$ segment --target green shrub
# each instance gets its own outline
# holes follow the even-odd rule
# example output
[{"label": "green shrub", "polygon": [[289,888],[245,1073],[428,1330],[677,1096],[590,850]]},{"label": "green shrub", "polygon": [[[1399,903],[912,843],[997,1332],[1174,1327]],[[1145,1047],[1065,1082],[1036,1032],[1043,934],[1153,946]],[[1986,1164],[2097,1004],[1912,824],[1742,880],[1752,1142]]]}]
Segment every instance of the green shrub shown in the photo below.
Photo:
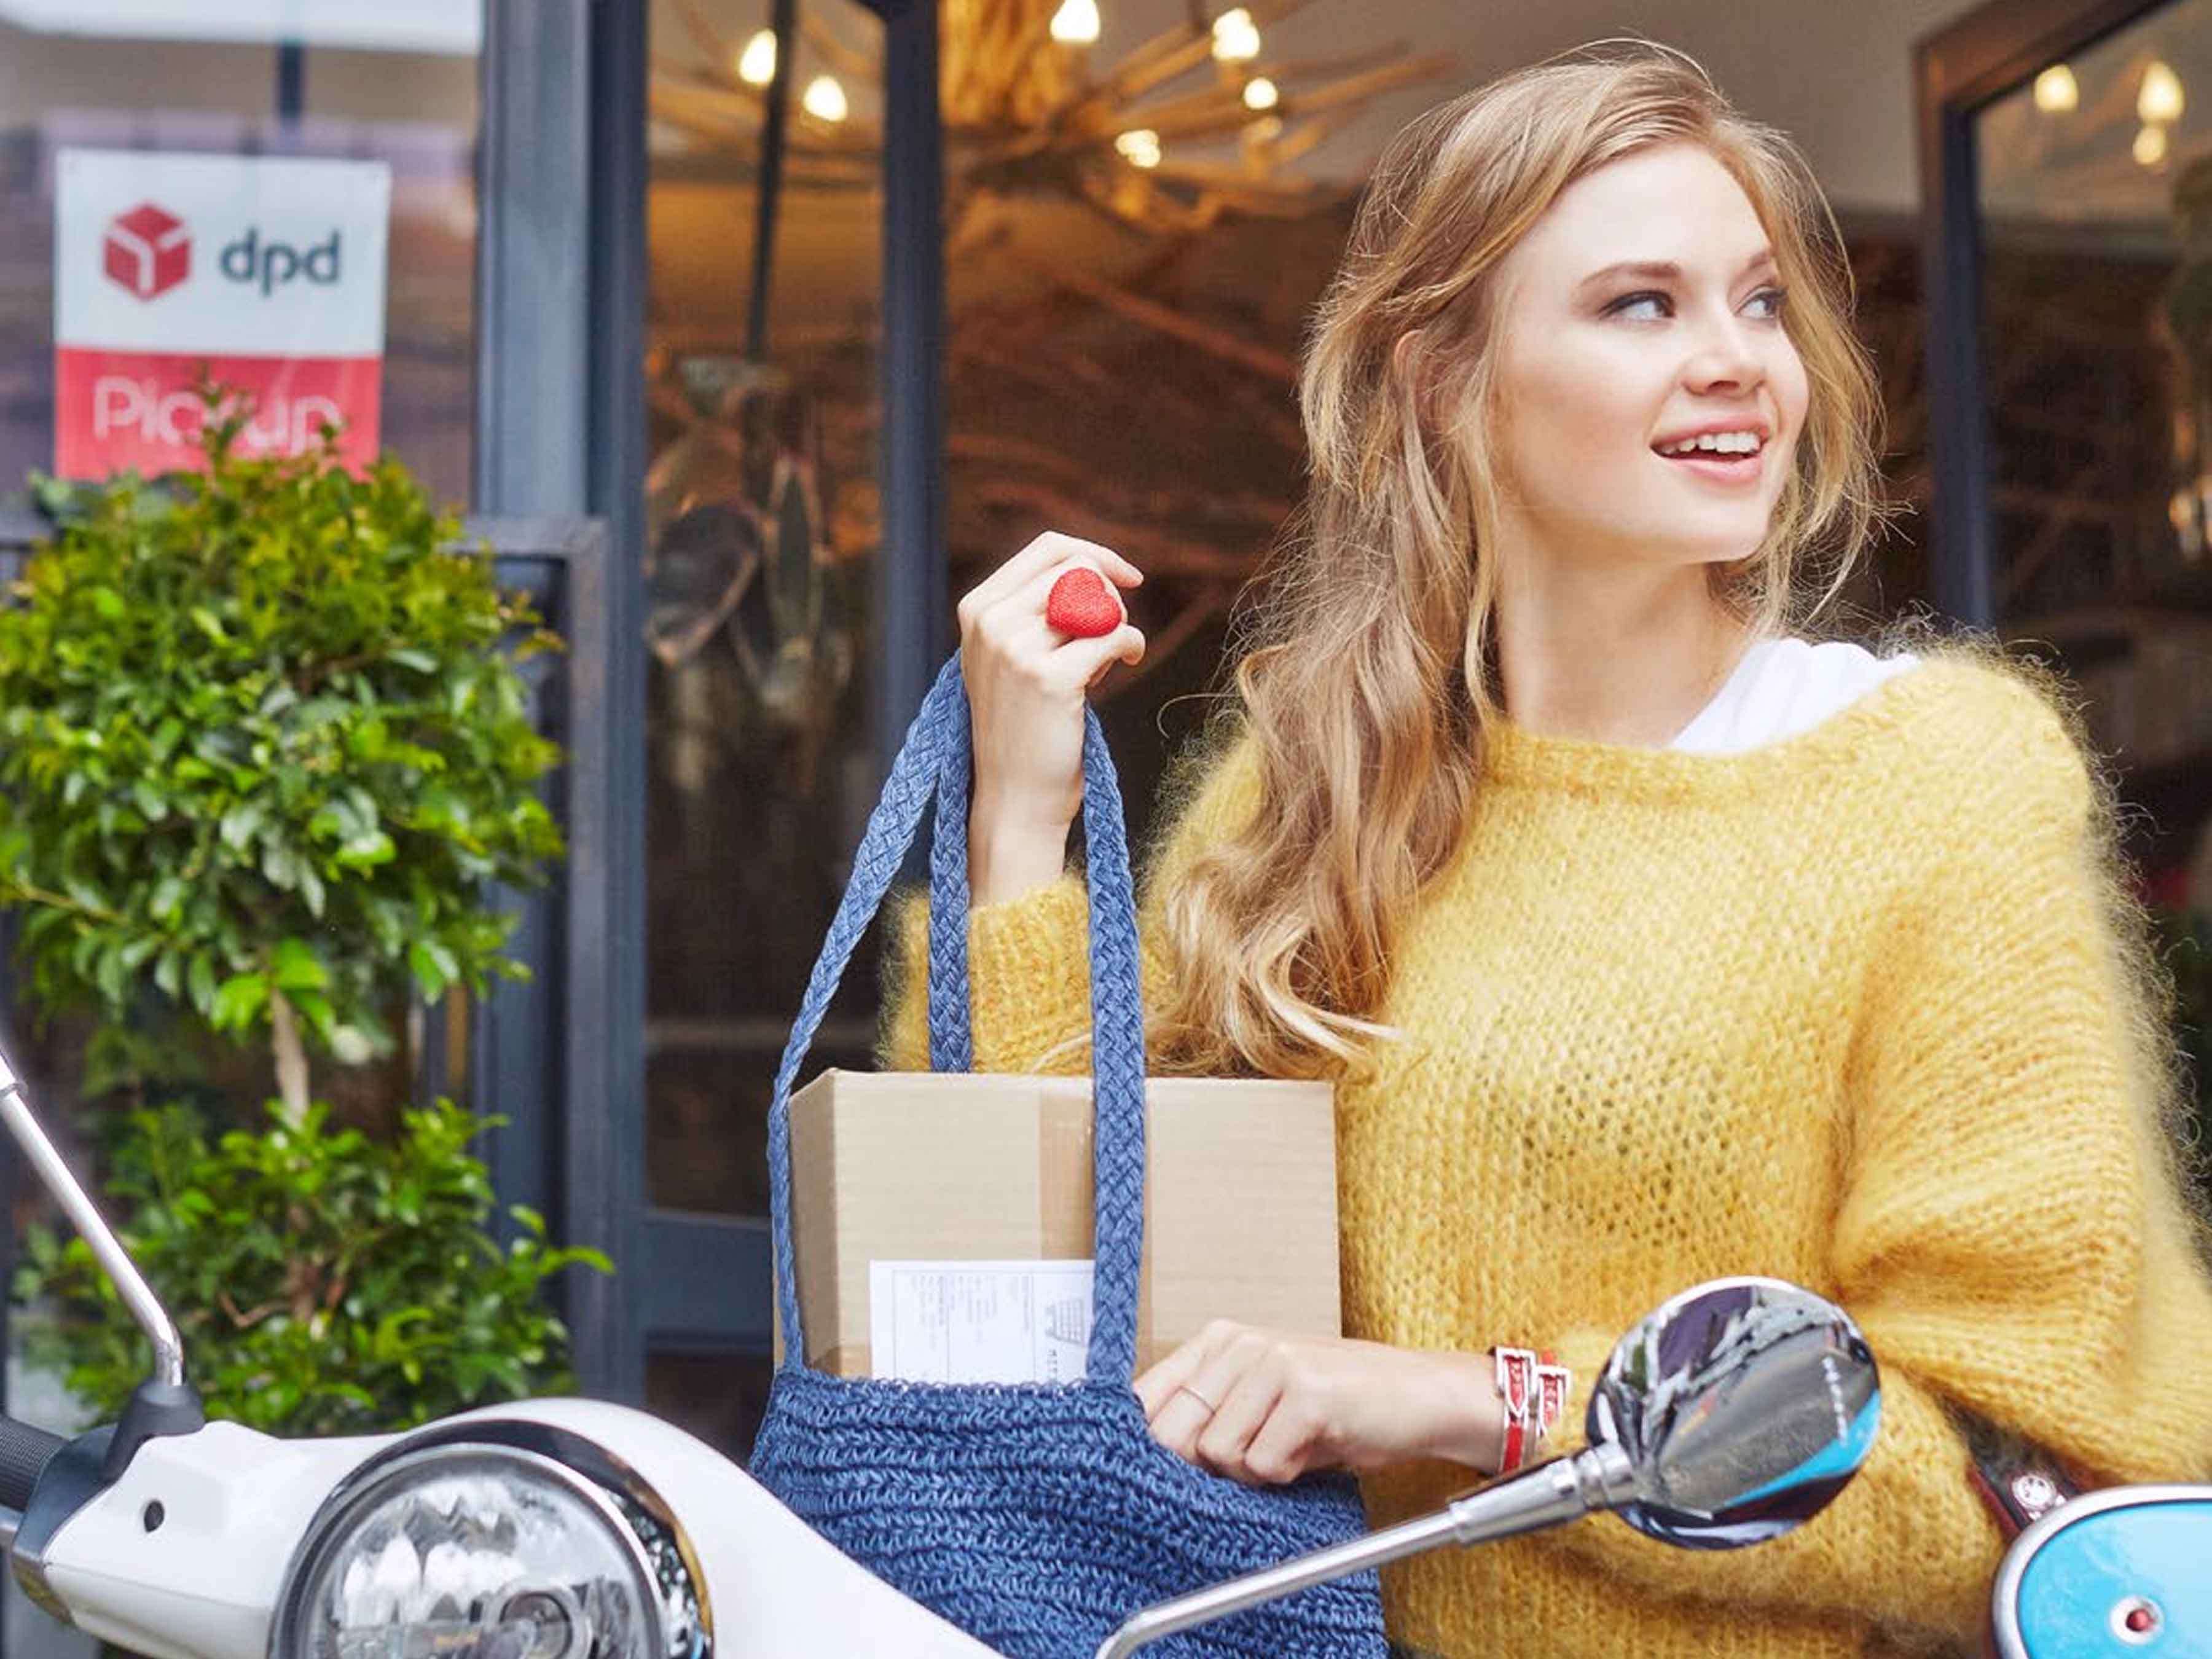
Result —
[{"label": "green shrub", "polygon": [[[485,1231],[495,1201],[483,1165],[466,1151],[482,1124],[449,1103],[404,1113],[400,1134],[388,1142],[331,1126],[319,1104],[295,1127],[279,1120],[260,1134],[233,1130],[211,1140],[198,1115],[182,1106],[132,1112],[107,1176],[106,1196],[130,1216],[119,1236],[177,1321],[193,1375],[210,1415],[289,1434],[337,1435],[404,1427],[481,1404],[568,1387],[565,1329],[537,1296],[543,1280],[576,1262],[608,1269],[598,1252],[548,1248],[539,1218],[515,1206],[523,1234],[504,1250]],[[85,1243],[32,1229],[18,1286],[49,1304],[26,1328],[27,1354],[62,1372],[70,1389],[105,1418],[114,1416],[149,1369],[150,1353]]]},{"label": "green shrub", "polygon": [[[393,459],[356,477],[337,465],[333,433],[313,455],[251,460],[236,453],[244,411],[226,415],[210,391],[204,473],[82,489],[40,483],[58,527],[0,611],[0,901],[18,911],[25,990],[36,1012],[88,1014],[86,1086],[140,1109],[95,1117],[109,1214],[184,1335],[190,1370],[215,1414],[295,1434],[394,1428],[471,1405],[566,1386],[567,1334],[539,1296],[547,1277],[599,1255],[548,1247],[540,1220],[523,1210],[513,1247],[494,1243],[489,1179],[468,1146],[483,1125],[449,1103],[402,1113],[389,1139],[337,1124],[309,1085],[316,1056],[353,1066],[394,1052],[403,1008],[524,971],[502,953],[513,922],[489,890],[539,882],[562,842],[538,789],[558,753],[533,727],[518,659],[557,643]],[[148,1369],[143,1341],[83,1244],[34,1231],[14,1291],[34,1305],[31,1347],[95,1409],[114,1413]],[[264,1098],[276,1082],[266,1128],[242,1107]]]},{"label": "green shrub", "polygon": [[488,884],[532,883],[562,843],[536,787],[557,757],[530,723],[525,685],[501,643],[519,635],[523,653],[552,642],[526,605],[497,590],[488,559],[455,547],[459,522],[435,511],[402,466],[388,458],[360,479],[335,465],[335,453],[253,461],[235,453],[240,416],[208,422],[207,471],[153,485],[130,477],[94,492],[45,489],[63,516],[58,537],[33,556],[12,605],[0,609],[0,899],[20,904],[31,993],[46,1011],[88,1006],[104,1018],[127,1022],[145,994],[183,1003],[218,1031],[270,1038],[289,1112],[303,1111],[307,1044],[354,1064],[391,1048],[386,1007],[411,991],[426,999],[519,970],[500,951],[513,921],[484,902]]}]

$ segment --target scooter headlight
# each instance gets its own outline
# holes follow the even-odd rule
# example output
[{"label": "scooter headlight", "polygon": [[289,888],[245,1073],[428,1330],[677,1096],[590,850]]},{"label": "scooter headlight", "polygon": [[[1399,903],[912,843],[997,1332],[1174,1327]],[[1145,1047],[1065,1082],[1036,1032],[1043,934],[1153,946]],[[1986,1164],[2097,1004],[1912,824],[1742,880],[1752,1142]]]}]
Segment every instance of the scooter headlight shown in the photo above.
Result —
[{"label": "scooter headlight", "polygon": [[358,1486],[343,1489],[324,1507],[295,1559],[271,1633],[271,1659],[705,1659],[706,1642],[695,1589],[669,1530],[635,1500],[599,1485],[552,1458],[520,1448],[476,1443],[423,1448],[375,1467]]}]

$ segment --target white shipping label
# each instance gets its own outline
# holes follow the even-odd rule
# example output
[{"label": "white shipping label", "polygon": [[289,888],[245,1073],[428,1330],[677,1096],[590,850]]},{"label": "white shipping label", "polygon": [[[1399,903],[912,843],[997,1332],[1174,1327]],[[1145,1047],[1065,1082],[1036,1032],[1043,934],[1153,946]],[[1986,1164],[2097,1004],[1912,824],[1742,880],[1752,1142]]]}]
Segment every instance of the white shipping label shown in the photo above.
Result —
[{"label": "white shipping label", "polygon": [[1066,1383],[1083,1379],[1092,1320],[1092,1263],[1089,1261],[873,1261],[870,1262],[871,1373],[876,1378],[932,1382]]}]

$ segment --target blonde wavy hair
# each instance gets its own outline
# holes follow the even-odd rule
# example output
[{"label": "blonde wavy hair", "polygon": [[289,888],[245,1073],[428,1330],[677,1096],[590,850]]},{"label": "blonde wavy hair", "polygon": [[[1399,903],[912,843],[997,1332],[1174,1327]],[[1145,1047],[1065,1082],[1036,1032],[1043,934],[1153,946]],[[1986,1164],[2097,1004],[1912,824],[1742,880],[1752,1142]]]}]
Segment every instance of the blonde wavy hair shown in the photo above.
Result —
[{"label": "blonde wavy hair", "polygon": [[1483,441],[1494,397],[1494,272],[1562,191],[1597,168],[1658,145],[1694,143],[1717,159],[1744,190],[1769,236],[1790,301],[1784,324],[1809,375],[1808,419],[1764,543],[1741,562],[1714,568],[1715,591],[1758,630],[1804,624],[1832,599],[1883,515],[1876,454],[1880,406],[1870,365],[1849,323],[1854,293],[1839,228],[1802,155],[1784,135],[1741,115],[1688,57],[1645,41],[1603,42],[1507,76],[1430,111],[1393,141],[1364,193],[1343,259],[1321,304],[1303,359],[1300,392],[1310,470],[1307,500],[1238,611],[1230,727],[1249,739],[1258,767],[1260,805],[1251,822],[1194,858],[1161,909],[1174,988],[1155,1022],[1159,1063],[1176,1070],[1314,1076],[1360,1066],[1392,1030],[1376,1020],[1401,920],[1462,835],[1497,711],[1490,668],[1500,484]]}]

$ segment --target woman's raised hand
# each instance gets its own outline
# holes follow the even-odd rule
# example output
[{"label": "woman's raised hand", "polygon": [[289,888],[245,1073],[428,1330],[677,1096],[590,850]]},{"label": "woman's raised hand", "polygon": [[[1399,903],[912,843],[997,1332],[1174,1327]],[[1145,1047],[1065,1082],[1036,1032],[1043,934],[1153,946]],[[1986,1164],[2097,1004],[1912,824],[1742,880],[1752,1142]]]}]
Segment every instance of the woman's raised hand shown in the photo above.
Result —
[{"label": "woman's raised hand", "polygon": [[961,599],[957,608],[964,682],[972,719],[975,775],[970,816],[970,881],[974,903],[1012,896],[1056,877],[1065,855],[1066,834],[1081,806],[1085,692],[1113,661],[1140,661],[1146,646],[1143,634],[1128,622],[1099,638],[1070,637],[1046,621],[1047,599],[1054,583],[1070,568],[1087,566],[1119,590],[1134,587],[1144,580],[1137,567],[1104,546],[1047,532],[1013,556]]}]

